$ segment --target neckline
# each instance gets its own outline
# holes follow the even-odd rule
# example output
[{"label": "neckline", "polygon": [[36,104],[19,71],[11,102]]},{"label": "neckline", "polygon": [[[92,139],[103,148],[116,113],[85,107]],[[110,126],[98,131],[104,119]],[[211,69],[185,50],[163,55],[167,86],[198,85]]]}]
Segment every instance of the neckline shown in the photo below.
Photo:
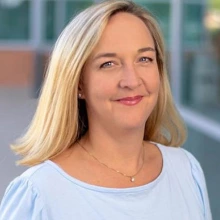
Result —
[{"label": "neckline", "polygon": [[100,186],[95,185],[87,183],[76,178],[72,176],[65,172],[62,168],[52,161],[50,160],[45,160],[47,161],[43,162],[51,166],[62,175],[66,179],[71,182],[83,188],[94,191],[110,193],[114,192],[115,193],[129,193],[141,191],[146,190],[148,190],[155,186],[163,177],[165,173],[166,169],[166,161],[164,153],[163,145],[159,144],[160,143],[150,142],[153,144],[160,150],[162,156],[163,166],[162,164],[162,169],[160,173],[157,177],[157,178],[150,182],[146,184],[139,186],[130,187],[124,188],[115,188]]}]

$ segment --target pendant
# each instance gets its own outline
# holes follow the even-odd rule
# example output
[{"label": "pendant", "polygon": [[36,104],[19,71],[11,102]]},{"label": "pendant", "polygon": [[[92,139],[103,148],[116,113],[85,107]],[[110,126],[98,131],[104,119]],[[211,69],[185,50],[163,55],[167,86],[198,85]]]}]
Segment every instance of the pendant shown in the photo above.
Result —
[{"label": "pendant", "polygon": [[135,177],[130,177],[130,181],[133,182],[135,181]]}]

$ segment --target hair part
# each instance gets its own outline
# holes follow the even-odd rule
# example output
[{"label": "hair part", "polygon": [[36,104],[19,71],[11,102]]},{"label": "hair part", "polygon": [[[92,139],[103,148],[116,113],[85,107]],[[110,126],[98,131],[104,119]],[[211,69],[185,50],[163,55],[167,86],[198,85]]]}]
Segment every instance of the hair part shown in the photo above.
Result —
[{"label": "hair part", "polygon": [[169,84],[168,76],[166,72],[165,59],[165,53],[163,39],[157,23],[153,16],[146,10],[130,1],[122,0],[110,0],[94,5],[81,12],[67,25],[56,42],[46,74],[35,115],[27,131],[12,147],[12,150],[24,157],[17,163],[24,165],[28,165],[32,166],[53,158],[69,148],[87,132],[88,128],[88,120],[86,111],[85,100],[78,100],[78,89],[81,73],[87,60],[97,44],[110,18],[120,12],[125,12],[130,13],[138,17],[144,22],[151,33],[154,41],[157,57],[157,62],[160,75],[161,85],[157,103],[153,111],[146,122],[144,140],[157,142],[165,145],[174,146],[180,146],[186,140],[186,131],[185,126],[173,102]]}]

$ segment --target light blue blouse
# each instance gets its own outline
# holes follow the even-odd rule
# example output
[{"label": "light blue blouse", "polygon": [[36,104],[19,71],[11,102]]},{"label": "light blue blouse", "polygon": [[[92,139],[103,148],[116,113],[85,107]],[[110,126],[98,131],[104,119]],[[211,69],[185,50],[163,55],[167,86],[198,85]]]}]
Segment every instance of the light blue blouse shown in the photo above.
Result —
[{"label": "light blue blouse", "polygon": [[177,220],[212,220],[206,186],[203,172],[197,160],[188,151],[178,148],[167,147],[157,144],[163,155],[163,169],[159,176],[152,182],[142,186],[127,188],[108,188],[91,185],[74,178],[65,173],[61,168],[51,161],[47,161],[39,165],[30,168],[21,175],[11,182],[6,191],[0,207],[0,220],[98,220]]}]

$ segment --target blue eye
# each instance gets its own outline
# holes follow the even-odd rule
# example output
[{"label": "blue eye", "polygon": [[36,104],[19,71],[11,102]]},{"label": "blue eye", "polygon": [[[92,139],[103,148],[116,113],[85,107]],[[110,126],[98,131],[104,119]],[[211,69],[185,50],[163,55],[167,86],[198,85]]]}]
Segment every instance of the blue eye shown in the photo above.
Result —
[{"label": "blue eye", "polygon": [[148,57],[142,57],[138,60],[141,62],[148,63],[148,62],[152,62],[154,60],[152,58]]},{"label": "blue eye", "polygon": [[100,64],[100,68],[108,68],[112,66],[113,64],[113,62],[111,61],[107,61],[109,62],[106,62],[101,65]]}]

